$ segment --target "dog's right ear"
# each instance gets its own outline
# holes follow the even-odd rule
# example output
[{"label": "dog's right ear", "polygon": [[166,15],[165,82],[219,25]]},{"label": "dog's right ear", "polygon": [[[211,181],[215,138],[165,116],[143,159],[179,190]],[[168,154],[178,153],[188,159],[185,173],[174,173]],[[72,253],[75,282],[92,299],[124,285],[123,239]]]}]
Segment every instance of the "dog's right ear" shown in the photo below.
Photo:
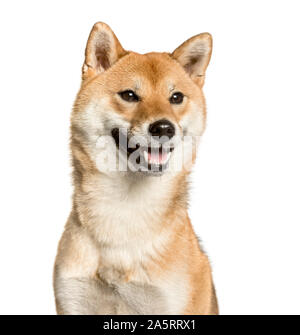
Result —
[{"label": "dog's right ear", "polygon": [[84,64],[82,68],[82,79],[90,78],[106,70],[110,67],[120,58],[126,54],[126,52],[123,48],[115,35],[109,26],[101,22],[97,22],[93,27],[90,33],[87,44],[85,52],[85,60]]}]

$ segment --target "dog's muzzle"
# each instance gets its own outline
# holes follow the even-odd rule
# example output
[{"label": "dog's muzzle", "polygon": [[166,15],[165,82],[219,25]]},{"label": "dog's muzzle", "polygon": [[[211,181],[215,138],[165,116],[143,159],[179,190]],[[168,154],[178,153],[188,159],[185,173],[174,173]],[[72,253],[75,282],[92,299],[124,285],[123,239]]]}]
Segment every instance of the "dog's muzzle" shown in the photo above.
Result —
[{"label": "dog's muzzle", "polygon": [[168,166],[168,162],[174,149],[174,147],[169,140],[175,135],[175,127],[169,120],[159,120],[149,125],[150,141],[148,137],[136,136],[130,135],[122,129],[116,128],[112,128],[111,134],[116,144],[120,151],[127,155],[127,159],[133,166],[135,172],[146,172],[152,174],[158,175],[165,171]]}]

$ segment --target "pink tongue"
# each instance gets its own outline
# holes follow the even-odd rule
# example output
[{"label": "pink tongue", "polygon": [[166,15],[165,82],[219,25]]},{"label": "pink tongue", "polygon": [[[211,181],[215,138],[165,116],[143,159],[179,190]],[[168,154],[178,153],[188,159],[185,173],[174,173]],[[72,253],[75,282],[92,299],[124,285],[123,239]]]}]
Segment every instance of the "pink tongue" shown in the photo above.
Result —
[{"label": "pink tongue", "polygon": [[152,163],[157,164],[161,164],[165,161],[167,157],[167,153],[165,152],[148,152],[148,160]]}]

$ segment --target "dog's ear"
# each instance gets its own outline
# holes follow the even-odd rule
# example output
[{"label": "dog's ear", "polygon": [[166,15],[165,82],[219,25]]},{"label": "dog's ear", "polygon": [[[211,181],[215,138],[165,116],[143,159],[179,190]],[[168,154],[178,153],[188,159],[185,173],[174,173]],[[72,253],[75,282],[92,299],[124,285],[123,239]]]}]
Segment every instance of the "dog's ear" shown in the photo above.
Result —
[{"label": "dog's ear", "polygon": [[87,44],[85,52],[85,60],[84,64],[82,68],[82,79],[89,78],[107,70],[111,66],[120,58],[126,54],[126,52],[123,48],[115,35],[109,26],[101,22],[97,22],[93,27],[90,33]]},{"label": "dog's ear", "polygon": [[178,61],[188,73],[195,82],[201,87],[204,83],[204,78],[206,69],[209,63],[211,57],[212,47],[212,36],[208,33],[202,33],[191,38],[186,41],[177,48],[171,55],[174,59]]}]

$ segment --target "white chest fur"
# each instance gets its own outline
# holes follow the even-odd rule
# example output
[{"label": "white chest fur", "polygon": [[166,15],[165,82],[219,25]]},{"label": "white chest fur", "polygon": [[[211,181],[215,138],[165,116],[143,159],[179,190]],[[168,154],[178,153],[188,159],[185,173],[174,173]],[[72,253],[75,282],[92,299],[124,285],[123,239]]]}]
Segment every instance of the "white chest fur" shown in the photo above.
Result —
[{"label": "white chest fur", "polygon": [[[109,177],[102,178],[93,184],[91,188],[77,200],[79,205],[88,208],[88,218],[84,218],[85,223],[100,246],[100,259],[99,276],[109,285],[114,286],[119,295],[136,311],[143,314],[159,313],[164,314],[174,314],[182,312],[187,299],[187,290],[185,286],[184,274],[179,269],[175,268],[159,278],[154,278],[145,270],[144,266],[149,259],[153,260],[164,248],[170,238],[171,230],[162,228],[161,221],[171,199],[172,183],[167,174],[162,177],[141,178],[138,182],[131,181],[127,178]],[[135,273],[127,283],[122,275],[133,268]]]}]

